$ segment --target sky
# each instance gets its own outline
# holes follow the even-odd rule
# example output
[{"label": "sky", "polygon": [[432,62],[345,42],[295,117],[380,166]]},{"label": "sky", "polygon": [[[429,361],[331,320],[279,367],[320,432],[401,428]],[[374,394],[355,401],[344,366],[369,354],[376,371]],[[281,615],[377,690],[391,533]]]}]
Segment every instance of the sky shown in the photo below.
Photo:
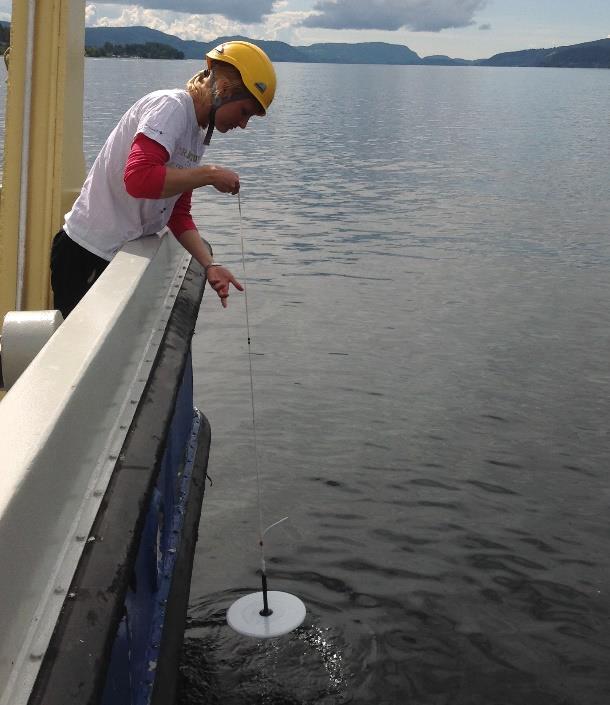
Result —
[{"label": "sky", "polygon": [[[143,25],[187,39],[209,41],[219,36],[239,34],[256,39],[276,39],[296,46],[322,42],[358,42],[379,41],[405,45],[422,56],[439,54],[468,59],[487,58],[499,52],[573,44],[610,37],[610,0],[141,0],[138,5],[115,0],[86,3],[86,26],[124,26]],[[10,20],[11,0],[0,0],[0,19]]]}]

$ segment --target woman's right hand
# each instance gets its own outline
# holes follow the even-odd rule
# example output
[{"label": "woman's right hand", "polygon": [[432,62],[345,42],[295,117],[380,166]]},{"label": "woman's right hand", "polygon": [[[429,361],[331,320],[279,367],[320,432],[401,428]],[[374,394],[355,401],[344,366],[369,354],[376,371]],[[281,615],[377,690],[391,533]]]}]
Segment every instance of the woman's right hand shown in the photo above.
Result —
[{"label": "woman's right hand", "polygon": [[236,195],[240,189],[240,182],[238,172],[216,165],[204,165],[196,167],[183,169],[174,167],[166,167],[165,179],[161,198],[167,198],[187,191],[206,186],[212,186],[222,193],[229,193]]},{"label": "woman's right hand", "polygon": [[227,308],[229,293],[229,286],[232,285],[239,291],[243,291],[244,287],[233,275],[227,268],[217,263],[213,263],[207,266],[206,273],[207,279],[209,283],[216,292],[221,301],[223,308]]},{"label": "woman's right hand", "polygon": [[239,176],[237,172],[220,166],[211,166],[211,185],[219,191],[223,193],[230,193],[235,195],[239,192],[240,186]]}]

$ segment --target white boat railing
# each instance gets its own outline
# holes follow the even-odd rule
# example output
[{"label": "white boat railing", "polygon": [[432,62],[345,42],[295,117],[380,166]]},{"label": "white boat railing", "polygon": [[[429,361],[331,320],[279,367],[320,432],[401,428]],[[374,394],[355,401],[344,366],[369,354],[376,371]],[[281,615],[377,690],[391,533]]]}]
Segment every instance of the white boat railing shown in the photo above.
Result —
[{"label": "white boat railing", "polygon": [[132,242],[124,248],[0,402],[0,428],[4,429],[0,445],[0,633],[0,705],[26,704],[71,581],[146,382],[170,314],[191,258],[171,236],[155,236]]}]

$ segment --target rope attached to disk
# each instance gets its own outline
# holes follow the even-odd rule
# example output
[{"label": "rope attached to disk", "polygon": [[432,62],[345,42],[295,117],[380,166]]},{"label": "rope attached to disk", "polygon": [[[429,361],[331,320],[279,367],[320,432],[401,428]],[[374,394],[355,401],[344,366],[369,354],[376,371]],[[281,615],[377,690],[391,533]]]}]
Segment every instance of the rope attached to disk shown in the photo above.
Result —
[{"label": "rope attached to disk", "polygon": [[[244,287],[245,313],[248,350],[251,408],[257,495],[262,592],[249,594],[234,602],[227,612],[227,621],[234,630],[241,634],[258,638],[273,638],[290,632],[301,624],[305,616],[306,610],[302,600],[286,592],[268,591],[265,554],[264,537],[269,530],[287,520],[286,516],[263,529],[262,496],[261,483],[258,459],[258,450],[252,358],[253,354],[250,329],[247,279],[240,193],[238,191],[239,229]],[[262,609],[259,609],[262,600]]]}]

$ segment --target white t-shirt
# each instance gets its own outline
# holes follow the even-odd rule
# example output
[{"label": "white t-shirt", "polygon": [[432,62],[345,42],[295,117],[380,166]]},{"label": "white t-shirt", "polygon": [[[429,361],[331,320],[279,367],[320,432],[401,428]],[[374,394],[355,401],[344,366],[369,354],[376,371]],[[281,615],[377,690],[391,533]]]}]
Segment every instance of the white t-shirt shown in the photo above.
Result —
[{"label": "white t-shirt", "polygon": [[180,194],[168,198],[154,199],[134,198],[127,193],[123,179],[124,168],[135,136],[141,133],[161,144],[169,154],[168,167],[191,168],[198,165],[205,150],[203,133],[197,121],[192,97],[185,89],[155,91],[145,96],[135,103],[123,116],[104,144],[89,173],[79,196],[70,212],[66,214],[64,229],[70,238],[91,252],[109,261],[126,242],[158,232],[166,226]]}]

